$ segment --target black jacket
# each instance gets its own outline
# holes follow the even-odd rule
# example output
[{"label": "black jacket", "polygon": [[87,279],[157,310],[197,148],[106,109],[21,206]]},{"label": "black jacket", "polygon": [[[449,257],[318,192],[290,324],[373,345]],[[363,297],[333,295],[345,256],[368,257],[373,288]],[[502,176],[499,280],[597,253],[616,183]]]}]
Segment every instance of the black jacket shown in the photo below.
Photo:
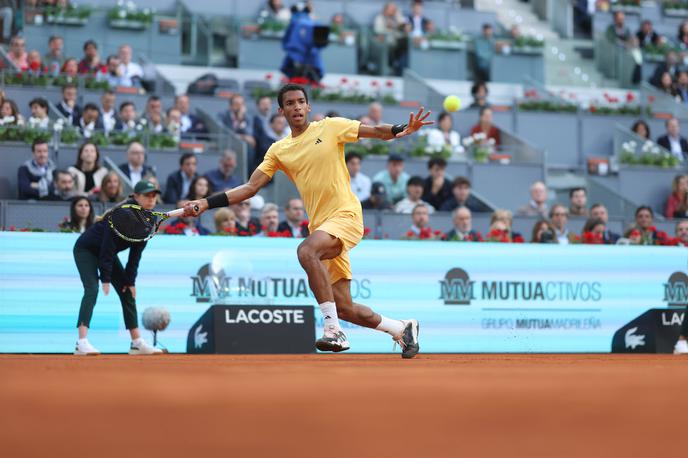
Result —
[{"label": "black jacket", "polygon": [[[174,204],[181,199],[185,198],[187,196],[182,195],[183,189],[183,184],[182,171],[178,170],[169,175],[166,182],[165,192],[163,196],[163,200],[165,203]],[[198,175],[194,175],[191,180],[192,180]]]},{"label": "black jacket", "polygon": [[[464,203],[460,205],[467,207],[471,212],[478,213],[484,213],[491,212],[492,209],[470,193],[467,199]],[[457,208],[459,204],[455,197],[453,196],[444,202],[441,206],[439,210],[442,211],[452,211]]]},{"label": "black jacket", "polygon": [[[120,170],[127,176],[127,178],[131,179],[131,175],[129,165],[128,163],[124,163],[119,166]],[[154,169],[150,166],[144,164],[143,166],[142,177],[148,174],[156,175]]]},{"label": "black jacket", "polygon": [[78,123],[81,117],[81,108],[77,105],[74,106],[72,113],[69,113],[63,106],[61,101],[56,104],[56,108],[69,122],[72,126],[78,127]]},{"label": "black jacket", "polygon": [[[283,232],[287,231],[291,233],[293,238],[293,234],[291,226],[289,226],[288,222],[285,220],[280,223],[277,228],[278,233],[279,232]],[[305,238],[309,235],[309,230],[307,225],[303,224],[300,228],[301,236]]]},{"label": "black jacket", "polygon": [[[668,135],[664,135],[658,138],[657,143],[664,148],[671,152],[671,147]],[[680,144],[683,155],[683,159],[686,160],[688,157],[688,141],[685,137],[680,137]]]},{"label": "black jacket", "polygon": [[424,182],[422,200],[423,200],[433,206],[436,210],[440,210],[443,203],[452,197],[452,185],[450,181],[445,178],[444,182],[437,194],[432,194],[432,186],[433,182],[432,177],[427,177]]},{"label": "black jacket", "polygon": [[608,230],[606,230],[603,235],[603,240],[605,244],[616,244],[620,237],[620,235]]}]

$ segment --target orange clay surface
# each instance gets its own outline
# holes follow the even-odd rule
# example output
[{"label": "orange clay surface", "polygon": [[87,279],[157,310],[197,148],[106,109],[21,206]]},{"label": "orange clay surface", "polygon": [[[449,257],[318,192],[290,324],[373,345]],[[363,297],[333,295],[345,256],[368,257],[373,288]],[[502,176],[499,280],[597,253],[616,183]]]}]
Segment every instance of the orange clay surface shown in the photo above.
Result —
[{"label": "orange clay surface", "polygon": [[93,357],[14,355],[0,355],[0,457],[228,457],[465,457],[688,457],[688,358],[665,355],[632,356],[596,355],[419,355],[415,360],[401,360],[398,355],[365,355],[341,354],[294,356],[204,356],[169,355],[142,357],[115,355]]}]

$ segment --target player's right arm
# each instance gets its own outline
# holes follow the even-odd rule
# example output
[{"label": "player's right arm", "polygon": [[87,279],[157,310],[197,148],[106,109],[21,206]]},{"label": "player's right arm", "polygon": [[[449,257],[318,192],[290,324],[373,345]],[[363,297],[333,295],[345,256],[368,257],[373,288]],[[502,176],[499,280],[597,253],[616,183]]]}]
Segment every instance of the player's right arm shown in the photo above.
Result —
[{"label": "player's right arm", "polygon": [[[259,169],[255,169],[248,182],[224,192],[215,194],[206,198],[188,202],[184,207],[185,211],[185,216],[197,216],[209,209],[232,205],[241,202],[254,196],[259,190],[270,182],[271,177]],[[198,212],[194,209],[198,206]]]}]

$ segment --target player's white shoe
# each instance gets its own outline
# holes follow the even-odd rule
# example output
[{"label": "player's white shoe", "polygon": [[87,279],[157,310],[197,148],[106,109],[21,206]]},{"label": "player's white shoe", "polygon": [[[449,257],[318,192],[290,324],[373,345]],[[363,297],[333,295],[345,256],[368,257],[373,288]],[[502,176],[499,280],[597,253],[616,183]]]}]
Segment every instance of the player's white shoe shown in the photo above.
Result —
[{"label": "player's white shoe", "polygon": [[321,351],[341,352],[349,349],[350,346],[345,334],[341,330],[337,330],[334,326],[326,326],[324,332],[323,336],[316,341],[316,348]]},{"label": "player's white shoe", "polygon": [[91,356],[100,354],[100,351],[93,346],[87,339],[79,339],[76,343],[74,355],[80,355],[85,356],[89,355]]},{"label": "player's white shoe", "polygon": [[394,338],[395,343],[400,344],[402,351],[401,358],[408,359],[413,358],[419,351],[418,334],[419,336],[419,324],[417,320],[413,319],[407,320],[400,320],[405,326],[404,330],[401,335]]},{"label": "player's white shoe", "polygon": [[688,341],[684,340],[678,340],[674,348],[674,354],[688,354]]},{"label": "player's white shoe", "polygon": [[141,338],[131,342],[129,352],[130,355],[149,355],[162,354],[163,351],[148,344],[144,339]]}]

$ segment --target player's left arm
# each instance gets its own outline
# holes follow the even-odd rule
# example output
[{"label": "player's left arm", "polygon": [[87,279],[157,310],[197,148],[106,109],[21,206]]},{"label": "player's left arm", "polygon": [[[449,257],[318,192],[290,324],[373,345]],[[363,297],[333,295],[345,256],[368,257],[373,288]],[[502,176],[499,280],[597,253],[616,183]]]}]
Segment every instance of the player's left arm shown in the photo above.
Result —
[{"label": "player's left arm", "polygon": [[368,126],[361,124],[359,128],[358,138],[373,138],[385,140],[390,140],[396,138],[400,138],[415,133],[424,126],[434,124],[434,121],[425,121],[431,113],[430,111],[424,112],[424,107],[421,107],[417,113],[410,113],[409,121],[405,124],[389,125],[391,124],[384,124],[376,126]]}]

